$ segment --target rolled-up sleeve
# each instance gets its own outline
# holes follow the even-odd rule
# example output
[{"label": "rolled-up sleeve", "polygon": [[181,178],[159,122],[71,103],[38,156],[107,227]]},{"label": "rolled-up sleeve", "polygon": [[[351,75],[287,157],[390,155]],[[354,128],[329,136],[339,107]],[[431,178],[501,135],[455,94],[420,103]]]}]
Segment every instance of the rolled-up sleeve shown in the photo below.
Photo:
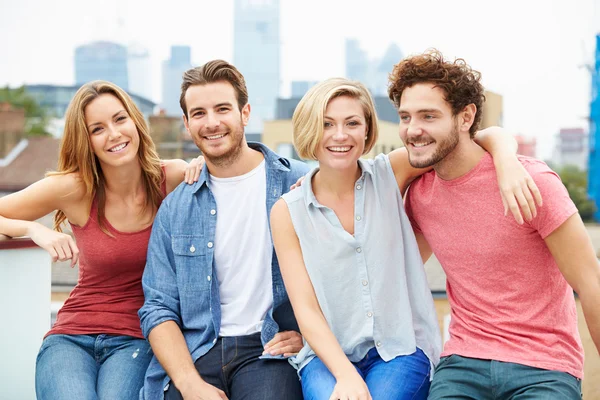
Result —
[{"label": "rolled-up sleeve", "polygon": [[171,320],[177,323],[181,328],[181,314],[175,262],[172,247],[169,213],[169,205],[164,201],[155,218],[148,247],[147,260],[142,280],[145,301],[138,313],[140,318],[143,335],[147,338],[152,329],[164,322]]}]

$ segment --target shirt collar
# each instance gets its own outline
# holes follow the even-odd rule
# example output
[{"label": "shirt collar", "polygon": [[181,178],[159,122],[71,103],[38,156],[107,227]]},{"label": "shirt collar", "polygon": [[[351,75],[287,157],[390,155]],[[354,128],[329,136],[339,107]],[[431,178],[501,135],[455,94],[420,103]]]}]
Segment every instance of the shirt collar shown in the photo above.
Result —
[{"label": "shirt collar", "polygon": [[[319,171],[319,167],[316,167],[307,174],[303,182],[301,187],[303,191],[303,195],[305,202],[305,204],[310,205],[317,207],[323,207],[318,201],[315,196],[312,187],[312,177]],[[362,172],[361,176],[357,180],[356,185],[364,181],[367,174],[373,177],[373,170],[372,163],[368,160],[359,159],[358,162]]]},{"label": "shirt collar", "polygon": [[[248,146],[251,148],[262,152],[265,159],[265,167],[268,169],[289,172],[290,170],[290,162],[285,158],[278,155],[262,143],[254,142],[248,142]],[[208,184],[209,178],[209,172],[206,163],[200,174],[198,181],[193,184],[193,193],[196,193],[203,186]]]}]

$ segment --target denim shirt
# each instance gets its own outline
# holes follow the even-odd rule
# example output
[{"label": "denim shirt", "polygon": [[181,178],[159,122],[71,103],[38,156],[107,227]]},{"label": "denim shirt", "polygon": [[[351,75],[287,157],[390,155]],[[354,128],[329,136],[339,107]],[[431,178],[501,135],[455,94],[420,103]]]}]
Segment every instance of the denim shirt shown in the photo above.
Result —
[{"label": "denim shirt", "polygon": [[[221,316],[219,290],[214,261],[214,241],[218,212],[216,203],[209,186],[208,168],[204,168],[197,183],[190,185],[182,183],[164,200],[155,218],[148,248],[147,262],[142,280],[145,302],[139,313],[143,335],[147,338],[154,327],[167,321],[174,321],[181,329],[194,362],[209,351],[216,343],[220,329]],[[309,171],[309,167],[301,162],[280,157],[260,143],[249,143],[250,147],[263,153],[266,164],[267,194],[266,198],[267,216],[276,201],[302,176]],[[261,333],[263,345],[270,341],[278,331],[292,330],[299,331],[283,282],[275,252],[272,254],[273,306],[266,316]],[[154,356],[146,373],[144,387],[140,393],[140,399],[162,399],[170,378]]]}]

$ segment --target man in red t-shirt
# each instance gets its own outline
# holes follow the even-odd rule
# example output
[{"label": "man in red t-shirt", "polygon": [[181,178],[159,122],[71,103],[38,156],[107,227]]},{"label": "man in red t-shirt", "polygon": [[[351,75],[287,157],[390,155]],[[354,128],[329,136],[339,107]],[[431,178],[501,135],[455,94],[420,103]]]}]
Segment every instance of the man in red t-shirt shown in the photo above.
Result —
[{"label": "man in red t-shirt", "polygon": [[[519,156],[521,163],[535,182],[514,197],[513,204],[501,204],[494,163],[503,162],[492,158],[472,140],[480,122],[484,96],[479,73],[473,70],[462,60],[447,62],[437,50],[403,60],[395,66],[390,78],[389,96],[398,109],[400,117],[400,135],[407,148],[412,167],[434,167],[411,185],[406,198],[406,205],[424,261],[435,253],[447,275],[447,292],[451,307],[450,339],[446,344],[432,383],[429,399],[511,399],[521,395],[536,398],[580,399],[583,374],[583,351],[577,327],[577,315],[573,289],[578,293],[595,346],[600,350],[600,268],[588,235],[575,206],[557,175],[541,161]],[[505,217],[507,208],[531,205],[522,224]],[[536,208],[529,189],[537,194],[536,185],[544,202]]]}]

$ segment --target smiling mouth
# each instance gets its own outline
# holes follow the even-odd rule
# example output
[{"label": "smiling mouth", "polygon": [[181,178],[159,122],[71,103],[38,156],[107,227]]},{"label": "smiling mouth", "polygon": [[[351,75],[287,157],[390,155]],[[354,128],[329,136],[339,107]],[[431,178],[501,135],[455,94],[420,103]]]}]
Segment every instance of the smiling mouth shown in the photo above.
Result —
[{"label": "smiling mouth", "polygon": [[109,149],[108,148],[108,152],[118,152],[122,150],[126,147],[128,146],[129,142],[125,142],[125,143],[120,144],[113,147]]},{"label": "smiling mouth", "polygon": [[413,142],[409,143],[409,145],[415,148],[422,148],[430,145],[434,143],[435,142],[431,141],[429,142]]},{"label": "smiling mouth", "polygon": [[352,147],[353,146],[330,146],[332,147],[327,147],[328,150],[335,153],[346,153],[350,151]]},{"label": "smiling mouth", "polygon": [[224,134],[219,134],[207,136],[204,136],[204,139],[209,140],[217,140],[227,135],[225,134],[227,133],[222,133]]}]

